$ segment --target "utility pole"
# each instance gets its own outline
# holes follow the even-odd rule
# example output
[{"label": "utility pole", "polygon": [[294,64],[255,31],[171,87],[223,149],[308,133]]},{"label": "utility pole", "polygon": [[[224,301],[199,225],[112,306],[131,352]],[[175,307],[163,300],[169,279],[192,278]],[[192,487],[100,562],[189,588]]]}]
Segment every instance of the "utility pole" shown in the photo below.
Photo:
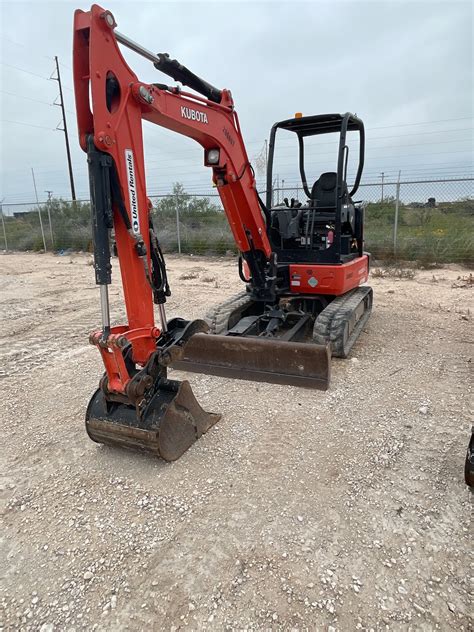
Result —
[{"label": "utility pole", "polygon": [[34,172],[33,168],[31,168],[32,175],[35,193],[36,200],[38,209],[39,218],[40,226],[43,242],[44,247],[44,251],[47,252],[46,242],[45,237],[42,220],[41,212],[41,208],[40,208],[38,196],[36,184]]},{"label": "utility pole", "polygon": [[53,191],[49,190],[44,191],[48,194],[48,200],[47,204],[48,216],[50,231],[50,235],[52,248],[54,251],[54,241],[52,224],[51,217],[51,200]]},{"label": "utility pole", "polygon": [[55,58],[57,77],[51,77],[51,79],[58,81],[59,87],[60,99],[61,103],[54,103],[61,107],[62,112],[63,124],[63,128],[57,128],[64,132],[65,136],[66,149],[68,162],[70,182],[71,192],[73,202],[76,202],[76,197],[72,165],[69,141],[66,117],[64,103],[61,79],[59,65],[58,57],[56,55]]},{"label": "utility pole", "polygon": [[381,172],[381,201],[383,204],[384,198],[384,172]]},{"label": "utility pole", "polygon": [[0,213],[2,221],[3,230],[5,246],[5,251],[8,251],[8,247],[7,240],[5,224],[3,212],[3,197],[1,201],[0,199]]}]

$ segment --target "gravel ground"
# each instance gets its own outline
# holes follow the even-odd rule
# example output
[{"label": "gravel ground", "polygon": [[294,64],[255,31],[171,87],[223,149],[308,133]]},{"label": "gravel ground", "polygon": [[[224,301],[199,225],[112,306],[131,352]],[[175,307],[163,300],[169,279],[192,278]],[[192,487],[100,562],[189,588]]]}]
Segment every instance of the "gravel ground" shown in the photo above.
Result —
[{"label": "gravel ground", "polygon": [[[85,407],[102,371],[99,353],[87,344],[88,332],[99,324],[99,303],[89,256],[8,254],[0,258],[3,436],[1,492],[3,519],[1,550],[1,626],[5,630],[178,630],[182,629],[365,630],[473,630],[469,604],[470,494],[463,482],[463,462],[471,424],[472,289],[452,286],[466,271],[456,268],[417,272],[415,278],[372,277],[375,299],[373,316],[348,360],[334,360],[332,385],[328,393],[194,375],[188,375],[200,404],[223,415],[221,422],[172,465],[153,458],[96,445],[87,438],[83,422]],[[194,318],[240,289],[234,259],[168,258],[173,293],[167,315]],[[111,291],[113,315],[122,319],[121,293],[116,279]]]}]

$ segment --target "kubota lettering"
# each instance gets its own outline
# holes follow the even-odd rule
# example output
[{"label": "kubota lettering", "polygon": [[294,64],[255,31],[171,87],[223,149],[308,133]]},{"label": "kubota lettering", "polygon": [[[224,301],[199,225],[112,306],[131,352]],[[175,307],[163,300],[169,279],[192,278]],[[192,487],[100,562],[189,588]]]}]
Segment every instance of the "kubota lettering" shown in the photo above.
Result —
[{"label": "kubota lettering", "polygon": [[181,116],[187,119],[208,124],[207,114],[203,112],[196,110],[190,108],[185,106],[181,106]]}]

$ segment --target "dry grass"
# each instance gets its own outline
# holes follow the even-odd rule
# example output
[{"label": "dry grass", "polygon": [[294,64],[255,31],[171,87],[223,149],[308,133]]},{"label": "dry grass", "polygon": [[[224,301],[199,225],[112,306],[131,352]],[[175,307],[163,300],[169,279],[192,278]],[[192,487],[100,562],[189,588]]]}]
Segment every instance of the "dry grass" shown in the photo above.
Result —
[{"label": "dry grass", "polygon": [[455,282],[452,285],[453,288],[470,288],[474,287],[474,277],[472,273],[468,274],[470,275],[460,276],[459,276]]},{"label": "dry grass", "polygon": [[200,274],[206,270],[202,267],[194,267],[192,268],[187,270],[180,275],[179,280],[191,280],[198,279]]},{"label": "dry grass", "polygon": [[375,268],[371,270],[371,276],[375,278],[391,278],[408,279],[410,280],[415,278],[416,274],[415,270],[408,268]]}]

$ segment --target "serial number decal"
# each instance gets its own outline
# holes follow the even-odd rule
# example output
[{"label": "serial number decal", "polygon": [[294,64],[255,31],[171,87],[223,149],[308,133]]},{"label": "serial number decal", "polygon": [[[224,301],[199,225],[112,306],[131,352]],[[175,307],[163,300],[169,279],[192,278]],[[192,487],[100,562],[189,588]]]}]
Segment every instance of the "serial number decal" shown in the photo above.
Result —
[{"label": "serial number decal", "polygon": [[187,119],[208,124],[207,114],[203,112],[196,110],[190,108],[185,106],[181,106],[181,116]]},{"label": "serial number decal", "polygon": [[233,147],[235,145],[235,141],[233,137],[231,135],[229,131],[225,128],[223,128],[223,132],[226,138]]},{"label": "serial number decal", "polygon": [[125,157],[127,172],[127,181],[129,193],[131,216],[131,220],[132,230],[134,234],[139,234],[140,230],[138,200],[136,186],[133,151],[129,149],[125,149]]}]

